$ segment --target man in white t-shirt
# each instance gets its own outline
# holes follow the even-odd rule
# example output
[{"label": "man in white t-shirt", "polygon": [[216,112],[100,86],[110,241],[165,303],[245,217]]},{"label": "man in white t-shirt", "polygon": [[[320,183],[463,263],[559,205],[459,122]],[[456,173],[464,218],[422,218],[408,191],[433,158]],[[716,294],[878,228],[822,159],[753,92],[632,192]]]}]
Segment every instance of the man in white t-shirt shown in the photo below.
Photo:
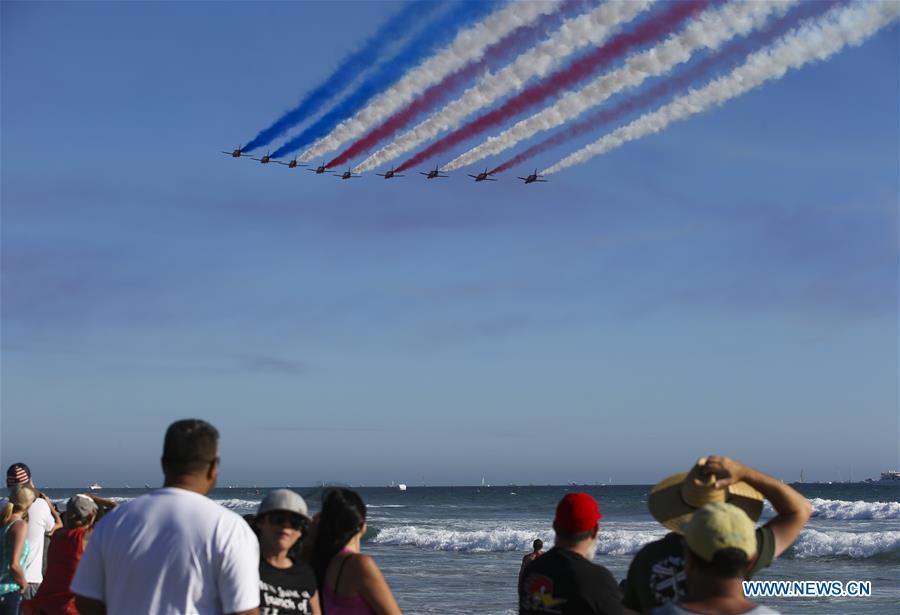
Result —
[{"label": "man in white t-shirt", "polygon": [[11,465],[7,471],[7,487],[11,489],[21,485],[26,485],[34,489],[38,496],[28,510],[28,529],[26,538],[29,545],[29,550],[25,565],[25,576],[28,586],[23,595],[25,599],[32,598],[36,593],[43,579],[44,548],[46,538],[55,531],[63,526],[58,513],[46,496],[37,489],[33,483],[30,468],[24,463],[19,462]]},{"label": "man in white t-shirt", "polygon": [[97,524],[71,585],[81,615],[150,613],[157,614],[257,614],[259,602],[259,549],[257,539],[243,518],[208,499],[206,495],[215,486],[219,466],[217,429],[206,422],[195,418],[174,422],[166,432],[162,463],[165,479],[164,487],[119,506],[108,514]]}]

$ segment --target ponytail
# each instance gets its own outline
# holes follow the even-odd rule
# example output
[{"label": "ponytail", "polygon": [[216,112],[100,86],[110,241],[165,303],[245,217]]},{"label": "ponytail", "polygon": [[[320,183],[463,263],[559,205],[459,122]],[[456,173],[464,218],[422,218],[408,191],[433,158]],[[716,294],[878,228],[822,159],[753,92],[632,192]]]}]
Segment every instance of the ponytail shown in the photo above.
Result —
[{"label": "ponytail", "polygon": [[6,501],[0,509],[0,525],[6,525],[13,513],[14,506],[10,501]]}]

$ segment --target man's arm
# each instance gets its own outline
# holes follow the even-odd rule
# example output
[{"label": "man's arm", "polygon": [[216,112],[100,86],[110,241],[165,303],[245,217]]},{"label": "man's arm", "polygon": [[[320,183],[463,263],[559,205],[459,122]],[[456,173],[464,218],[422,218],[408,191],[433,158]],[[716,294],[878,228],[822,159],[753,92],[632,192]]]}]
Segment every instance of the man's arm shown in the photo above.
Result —
[{"label": "man's arm", "polygon": [[220,536],[216,538],[214,547],[220,554],[220,564],[215,573],[219,596],[223,611],[237,615],[257,615],[260,601],[259,552],[259,544],[248,524],[239,516],[232,514],[220,522],[223,526],[227,524]]},{"label": "man's arm", "polygon": [[775,539],[775,557],[779,556],[794,543],[811,515],[812,509],[810,503],[804,496],[788,485],[766,474],[726,457],[713,455],[707,458],[706,468],[717,477],[716,487],[725,487],[733,483],[743,481],[758,490],[769,501],[778,515],[766,524],[773,532]]},{"label": "man's arm", "polygon": [[106,605],[101,601],[77,595],[75,597],[76,609],[80,615],[106,615]]},{"label": "man's arm", "polygon": [[51,535],[58,529],[62,528],[63,524],[60,516],[54,505],[44,493],[40,493],[40,498],[44,500],[46,503],[52,516],[52,525],[44,531],[47,535]]},{"label": "man's arm", "polygon": [[117,502],[109,499],[89,494],[88,493],[88,497],[95,502],[98,506],[107,510],[111,510],[117,506]]}]

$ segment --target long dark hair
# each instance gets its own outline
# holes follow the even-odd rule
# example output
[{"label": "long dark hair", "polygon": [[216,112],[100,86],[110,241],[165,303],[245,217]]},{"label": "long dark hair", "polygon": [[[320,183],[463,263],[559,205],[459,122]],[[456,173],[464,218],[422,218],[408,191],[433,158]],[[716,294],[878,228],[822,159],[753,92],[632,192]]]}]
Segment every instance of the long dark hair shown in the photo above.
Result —
[{"label": "long dark hair", "polygon": [[311,561],[320,591],[324,587],[326,571],[331,560],[362,527],[366,519],[366,507],[361,497],[353,490],[342,488],[334,488],[326,491],[323,495],[321,511],[316,529]]}]

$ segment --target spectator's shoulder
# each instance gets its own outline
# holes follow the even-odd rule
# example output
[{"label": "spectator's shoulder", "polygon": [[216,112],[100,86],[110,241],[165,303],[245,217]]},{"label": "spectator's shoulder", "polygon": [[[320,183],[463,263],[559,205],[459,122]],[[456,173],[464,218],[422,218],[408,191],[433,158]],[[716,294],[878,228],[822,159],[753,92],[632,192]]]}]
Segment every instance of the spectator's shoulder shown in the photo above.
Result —
[{"label": "spectator's shoulder", "polygon": [[591,562],[595,570],[595,574],[605,582],[611,583],[617,587],[618,585],[613,574],[609,569],[602,565]]},{"label": "spectator's shoulder", "polygon": [[750,578],[762,569],[769,566],[775,558],[775,545],[776,541],[774,533],[771,527],[766,524],[756,529],[757,549],[757,557],[748,573],[748,578]]},{"label": "spectator's shoulder", "polygon": [[210,501],[215,509],[215,523],[218,532],[225,536],[235,537],[257,541],[256,536],[247,521],[240,515],[214,502]]},{"label": "spectator's shoulder", "polygon": [[32,503],[28,510],[30,516],[34,514],[48,515],[52,516],[49,503],[41,497],[37,497]]}]

